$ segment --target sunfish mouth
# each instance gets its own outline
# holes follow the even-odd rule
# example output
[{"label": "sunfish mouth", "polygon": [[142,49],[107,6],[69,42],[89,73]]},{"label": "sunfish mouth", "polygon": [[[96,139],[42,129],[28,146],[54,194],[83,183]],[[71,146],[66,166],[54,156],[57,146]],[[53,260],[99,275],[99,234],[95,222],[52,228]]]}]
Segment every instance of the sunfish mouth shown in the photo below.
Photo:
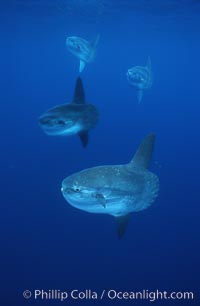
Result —
[{"label": "sunfish mouth", "polygon": [[69,37],[67,37],[66,40],[66,45],[71,45],[73,43],[73,39],[72,39]]},{"label": "sunfish mouth", "polygon": [[47,116],[40,116],[38,120],[39,125],[47,134],[52,135],[62,135],[74,133],[74,129],[75,131],[80,128],[78,127],[75,128],[75,122],[72,120],[64,120],[64,118],[60,118]]},{"label": "sunfish mouth", "polygon": [[67,121],[61,118],[59,118],[48,116],[42,115],[44,116],[39,117],[38,119],[39,125],[43,126],[47,126],[49,127],[57,125],[63,126],[64,125],[69,125],[69,123],[72,124],[72,122],[67,120]]}]

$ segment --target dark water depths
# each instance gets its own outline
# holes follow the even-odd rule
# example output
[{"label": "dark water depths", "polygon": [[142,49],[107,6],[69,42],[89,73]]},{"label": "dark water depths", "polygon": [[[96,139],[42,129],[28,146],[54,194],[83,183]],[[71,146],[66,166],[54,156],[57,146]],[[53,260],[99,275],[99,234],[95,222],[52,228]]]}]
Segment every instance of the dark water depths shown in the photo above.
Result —
[{"label": "dark water depths", "polygon": [[[199,114],[200,110],[199,62],[200,46],[200,1],[60,1],[9,1],[1,3],[0,20],[1,53],[0,64],[1,101],[0,105],[1,139],[0,161],[1,177],[1,274],[2,276],[0,305],[63,305],[93,305],[150,305],[149,301],[114,300],[96,301],[89,300],[59,301],[25,300],[22,295],[23,290],[47,289],[69,290],[76,288],[80,290],[90,289],[98,291],[113,289],[124,291],[149,290],[194,291],[197,306],[200,287],[199,259],[200,253],[199,238],[199,220],[200,126]],[[151,168],[160,178],[160,194],[150,209],[133,215],[124,239],[118,242],[113,217],[88,214],[70,207],[60,193],[62,179],[73,172],[97,165],[126,163],[130,160],[143,137],[152,131],[156,133],[156,144]],[[79,64],[77,59],[66,50],[65,41],[67,36],[76,35],[91,40],[99,33],[100,38],[95,61],[87,66],[82,74],[87,100],[98,107],[100,115],[99,124],[91,133],[89,146],[84,151],[77,136],[69,138],[48,137],[38,128],[37,119],[46,109],[65,102],[70,102],[73,92]],[[151,56],[154,81],[152,88],[146,91],[141,104],[137,104],[135,90],[127,84],[126,70],[135,65],[145,65],[148,55]],[[156,305],[194,305],[194,301],[159,301]]]}]

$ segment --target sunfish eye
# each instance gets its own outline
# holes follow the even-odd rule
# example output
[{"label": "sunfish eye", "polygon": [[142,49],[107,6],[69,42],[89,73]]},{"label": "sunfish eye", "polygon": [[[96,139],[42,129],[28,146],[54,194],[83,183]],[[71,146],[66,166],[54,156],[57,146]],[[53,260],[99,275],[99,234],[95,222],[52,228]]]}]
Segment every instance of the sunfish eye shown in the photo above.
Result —
[{"label": "sunfish eye", "polygon": [[53,125],[51,124],[54,123],[54,118],[53,118],[49,116],[50,117],[46,117],[39,119],[40,124],[49,126]]},{"label": "sunfish eye", "polygon": [[81,49],[80,45],[78,44],[75,46],[78,51],[82,50]]},{"label": "sunfish eye", "polygon": [[74,191],[78,193],[80,192],[80,188],[76,187],[75,189],[74,187]]},{"label": "sunfish eye", "polygon": [[65,121],[63,120],[58,120],[57,123],[63,125],[65,124]]}]

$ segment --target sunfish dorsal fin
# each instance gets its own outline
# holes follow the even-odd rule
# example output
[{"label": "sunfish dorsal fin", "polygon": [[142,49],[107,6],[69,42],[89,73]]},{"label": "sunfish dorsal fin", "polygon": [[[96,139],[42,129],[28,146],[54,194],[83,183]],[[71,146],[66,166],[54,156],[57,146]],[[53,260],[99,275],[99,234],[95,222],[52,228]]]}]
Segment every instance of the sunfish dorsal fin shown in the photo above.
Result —
[{"label": "sunfish dorsal fin", "polygon": [[147,63],[146,68],[147,66],[147,68],[151,73],[152,67],[151,62],[151,58],[152,57],[148,56]]},{"label": "sunfish dorsal fin", "polygon": [[78,77],[76,83],[74,94],[74,96],[72,102],[72,103],[79,104],[84,104],[85,102],[85,95],[82,81],[80,77]]},{"label": "sunfish dorsal fin", "polygon": [[100,37],[99,33],[94,40],[90,43],[93,48],[95,49],[99,41]]},{"label": "sunfish dorsal fin", "polygon": [[144,138],[134,156],[129,165],[132,166],[138,166],[144,168],[148,168],[150,164],[152,156],[153,149],[155,140],[155,134],[151,133],[153,134],[150,134]]},{"label": "sunfish dorsal fin", "polygon": [[117,230],[118,238],[121,239],[125,233],[130,217],[130,214],[126,214],[128,215],[120,216],[115,217]]},{"label": "sunfish dorsal fin", "polygon": [[85,67],[86,64],[87,63],[82,60],[80,60],[79,72],[81,73]]}]

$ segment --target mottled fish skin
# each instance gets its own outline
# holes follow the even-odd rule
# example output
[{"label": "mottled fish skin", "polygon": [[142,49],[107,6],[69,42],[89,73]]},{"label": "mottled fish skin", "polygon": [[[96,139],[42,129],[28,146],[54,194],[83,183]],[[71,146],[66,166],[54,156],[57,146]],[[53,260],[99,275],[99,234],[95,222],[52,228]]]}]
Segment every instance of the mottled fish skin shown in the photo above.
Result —
[{"label": "mottled fish skin", "polygon": [[110,165],[93,167],[71,175],[63,180],[61,190],[64,197],[69,204],[74,207],[87,212],[94,213],[106,214],[114,216],[118,222],[118,234],[120,239],[124,233],[129,217],[128,217],[130,213],[144,210],[150,206],[158,195],[159,187],[159,181],[157,175],[147,170],[150,162],[152,153],[155,136],[150,133],[143,141],[130,163],[123,165]]},{"label": "mottled fish skin", "polygon": [[151,61],[150,57],[148,57],[148,61],[146,66],[135,66],[127,70],[127,79],[130,85],[134,87],[137,91],[137,98],[139,103],[141,102],[143,94],[143,90],[145,90],[151,87],[153,82],[153,78],[151,66]]},{"label": "mottled fish skin", "polygon": [[88,130],[92,128],[97,124],[98,118],[98,113],[95,107],[91,104],[84,104],[86,105],[79,104],[75,104],[69,103],[71,104],[66,104],[57,106],[47,111],[41,116],[39,118],[39,124],[46,134],[51,135],[58,135],[62,136],[73,135],[78,133],[82,131]]},{"label": "mottled fish skin", "polygon": [[70,37],[69,36],[66,40],[66,44],[68,49],[71,53],[87,63],[93,60],[94,56],[94,51],[90,43],[86,40],[82,38],[74,36]]},{"label": "mottled fish skin", "polygon": [[50,135],[61,136],[67,136],[71,135],[78,134],[83,146],[86,147],[88,143],[89,137],[88,133],[90,129],[95,127],[98,121],[98,112],[95,106],[91,104],[86,103],[84,90],[81,78],[79,77],[76,82],[75,90],[73,99],[71,103],[56,106],[48,110],[42,115],[39,117],[38,121],[40,126],[46,134]]},{"label": "mottled fish skin", "polygon": [[150,88],[152,85],[152,75],[151,71],[149,71],[148,67],[142,66],[135,66],[131,68],[130,68],[127,73],[127,79],[129,83],[137,89],[142,90]]},{"label": "mottled fish skin", "polygon": [[95,42],[90,42],[80,37],[75,36],[67,37],[66,42],[67,49],[80,60],[80,66],[79,70],[81,73],[84,68],[86,63],[88,63],[94,60],[95,55],[96,51],[96,47],[98,43],[99,39],[99,34],[94,41]]},{"label": "mottled fish skin", "polygon": [[[120,165],[116,165],[114,166],[100,166],[84,170],[65,179],[62,184],[62,191],[64,196],[68,203],[77,208],[92,213],[100,213],[115,216],[125,215],[132,212],[137,212],[145,209],[151,205],[158,193],[159,184],[158,183],[158,179],[156,175],[146,170],[137,168],[130,170],[128,166]],[[105,199],[105,204],[104,206],[98,198]]]}]

